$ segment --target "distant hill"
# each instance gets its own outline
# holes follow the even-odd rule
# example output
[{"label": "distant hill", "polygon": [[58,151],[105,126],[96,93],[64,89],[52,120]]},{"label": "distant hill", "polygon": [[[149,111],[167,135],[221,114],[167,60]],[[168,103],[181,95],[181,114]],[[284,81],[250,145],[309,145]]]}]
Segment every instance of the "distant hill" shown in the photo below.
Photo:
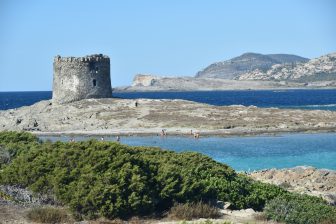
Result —
[{"label": "distant hill", "polygon": [[307,62],[309,59],[294,55],[286,54],[271,54],[265,55],[257,53],[246,53],[242,55],[229,60],[218,62],[210,65],[201,71],[196,74],[196,78],[211,78],[234,79],[241,74],[249,72],[258,69],[261,71],[266,71],[272,67],[272,65],[278,64],[289,63],[294,63]]},{"label": "distant hill", "polygon": [[118,91],[185,91],[208,90],[226,90],[259,89],[298,88],[336,88],[336,53],[331,53],[311,60],[294,55],[282,54],[273,54],[265,55],[253,53],[247,53],[227,61],[216,63],[198,73],[197,77],[179,76],[165,76],[145,74],[139,74],[135,76],[133,81],[132,86],[114,89]]},{"label": "distant hill", "polygon": [[237,80],[261,80],[284,81],[311,82],[322,81],[332,81],[336,80],[336,53],[332,53],[310,60],[307,62],[297,63],[277,64],[273,66],[267,70],[257,69],[247,72],[236,77]]}]

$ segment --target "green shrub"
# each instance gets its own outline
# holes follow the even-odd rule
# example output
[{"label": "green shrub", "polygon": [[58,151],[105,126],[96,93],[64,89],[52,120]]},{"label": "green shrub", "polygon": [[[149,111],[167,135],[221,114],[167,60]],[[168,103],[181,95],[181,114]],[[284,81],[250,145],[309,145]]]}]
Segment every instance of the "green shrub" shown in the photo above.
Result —
[{"label": "green shrub", "polygon": [[176,204],[171,208],[168,215],[171,218],[183,220],[189,220],[201,218],[217,218],[221,216],[219,209],[206,203],[200,202],[195,202],[197,203]]},{"label": "green shrub", "polygon": [[292,224],[309,224],[332,223],[336,223],[336,208],[331,206],[326,205],[322,200],[317,198],[305,195],[299,195],[291,194],[282,197],[278,197],[274,199],[269,201],[266,205],[265,209],[265,213],[266,217],[273,220],[287,223]]},{"label": "green shrub", "polygon": [[36,146],[38,143],[38,139],[35,135],[25,132],[15,132],[8,131],[4,132],[0,132],[0,168],[11,161],[13,159],[17,156],[23,151],[26,150],[30,150],[30,148]]},{"label": "green shrub", "polygon": [[92,141],[87,142],[67,143],[58,142],[54,143],[42,143],[23,152],[12,161],[9,165],[5,167],[0,175],[0,182],[6,184],[18,184],[24,187],[28,187],[35,192],[47,193],[52,191],[60,201],[70,206],[72,210],[91,218],[102,216],[110,218],[119,217],[127,217],[131,215],[142,215],[151,213],[155,210],[162,211],[167,209],[177,202],[183,203],[203,200],[205,201],[217,198],[217,189],[210,184],[214,177],[219,181],[228,183],[226,191],[230,193],[230,183],[240,179],[232,169],[225,165],[218,163],[207,157],[197,153],[178,153],[147,147],[131,147],[115,143]]},{"label": "green shrub", "polygon": [[1,144],[18,143],[27,143],[38,142],[38,138],[34,135],[28,132],[23,132],[7,131],[3,131],[5,132],[0,132],[0,142]]},{"label": "green shrub", "polygon": [[[259,211],[263,209],[266,203],[280,196],[289,200],[298,200],[292,194],[277,186],[254,181],[243,174],[238,174],[231,168],[199,153],[189,152],[178,153],[151,147],[133,147],[111,142],[90,141],[65,143],[61,142],[39,142],[37,138],[29,134],[9,132],[0,133],[0,145],[11,153],[13,159],[10,163],[2,165],[0,175],[0,184],[18,185],[22,187],[27,187],[35,192],[48,194],[52,193],[60,202],[70,207],[74,215],[79,218],[83,216],[87,218],[105,217],[110,218],[127,218],[131,216],[141,216],[168,210],[176,203],[188,204],[202,201],[206,203],[217,200],[230,202],[233,208],[241,209],[246,208],[252,208]],[[298,201],[308,208],[316,202],[324,208],[329,209],[323,200],[315,197],[308,197],[303,201]],[[273,208],[270,203],[268,208]]]},{"label": "green shrub", "polygon": [[27,218],[31,221],[41,223],[65,223],[71,221],[71,217],[68,214],[64,209],[49,207],[40,207],[38,208],[34,208],[28,211],[27,214]]}]

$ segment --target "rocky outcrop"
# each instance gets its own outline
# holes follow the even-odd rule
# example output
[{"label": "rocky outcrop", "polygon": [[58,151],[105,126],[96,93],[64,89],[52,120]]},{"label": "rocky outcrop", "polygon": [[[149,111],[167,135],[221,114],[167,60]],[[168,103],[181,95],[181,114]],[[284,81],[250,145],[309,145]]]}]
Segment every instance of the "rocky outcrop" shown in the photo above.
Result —
[{"label": "rocky outcrop", "polygon": [[231,59],[226,61],[223,61],[212,64],[196,74],[196,78],[212,78],[233,79],[237,77],[241,74],[252,71],[256,69],[263,71],[270,69],[272,65],[278,64],[289,63],[294,63],[305,62],[309,60],[309,59],[294,55],[284,54],[272,54],[266,55],[255,53],[246,53],[242,55]]},{"label": "rocky outcrop", "polygon": [[313,59],[305,63],[293,63],[279,64],[273,65],[269,70],[256,69],[252,71],[242,74],[236,79],[241,80],[285,80],[303,82],[328,81],[336,81],[336,53],[330,53],[332,54],[325,55],[318,58]]},{"label": "rocky outcrop", "polygon": [[2,199],[0,195],[0,205],[8,204],[12,204],[12,203],[16,204],[29,205],[47,205],[45,204],[53,205],[58,204],[60,203],[56,202],[52,196],[42,195],[43,194],[34,193],[28,189],[17,186],[7,185],[0,185],[0,191],[2,195],[6,195],[9,199],[3,198]]},{"label": "rocky outcrop", "polygon": [[[190,130],[200,130],[201,134],[218,134],[229,135],[269,133],[299,131],[336,131],[336,112],[315,110],[311,111],[303,110],[249,107],[241,106],[214,106],[182,100],[163,100],[141,99],[133,100],[109,98],[107,99],[89,99],[62,105],[54,105],[47,101],[42,101],[30,106],[0,112],[0,130],[28,130],[34,132],[93,134],[127,134],[131,133],[150,134],[157,134],[164,128],[170,134],[183,134],[190,133]],[[21,118],[20,124],[16,121]]]},{"label": "rocky outcrop", "polygon": [[326,200],[331,204],[336,205],[336,171],[322,169],[318,169],[311,167],[303,167],[299,167],[284,169],[276,170],[278,169],[273,169],[254,172],[249,174],[253,178],[260,181],[264,182],[278,185],[283,187],[290,191],[312,195],[316,196],[320,196]]},{"label": "rocky outcrop", "polygon": [[133,80],[132,86],[135,86],[146,87],[154,85],[154,84],[158,79],[162,79],[160,77],[151,75],[139,74],[135,76]]}]

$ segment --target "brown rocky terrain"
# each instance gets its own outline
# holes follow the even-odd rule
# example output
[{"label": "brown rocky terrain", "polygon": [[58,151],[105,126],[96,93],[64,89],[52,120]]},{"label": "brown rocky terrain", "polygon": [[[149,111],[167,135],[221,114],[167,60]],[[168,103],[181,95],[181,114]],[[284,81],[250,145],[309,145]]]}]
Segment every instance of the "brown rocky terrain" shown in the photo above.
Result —
[{"label": "brown rocky terrain", "polygon": [[293,167],[295,168],[282,169],[278,170],[276,169],[272,169],[254,172],[249,174],[252,178],[264,182],[278,185],[283,187],[290,191],[312,195],[322,197],[330,203],[336,205],[336,171],[330,170],[318,169],[311,167]]},{"label": "brown rocky terrain", "polygon": [[198,132],[202,135],[207,134],[230,135],[242,135],[266,133],[314,131],[336,131],[336,112],[328,111],[267,108],[259,108],[252,106],[247,107],[238,105],[228,106],[214,106],[182,100],[159,100],[145,99],[131,100],[111,98],[107,99],[89,99],[62,105],[52,105],[51,101],[42,101],[30,106],[0,112],[0,130],[24,130],[41,133],[110,134],[158,134],[164,128],[168,134],[188,134],[191,129]]}]

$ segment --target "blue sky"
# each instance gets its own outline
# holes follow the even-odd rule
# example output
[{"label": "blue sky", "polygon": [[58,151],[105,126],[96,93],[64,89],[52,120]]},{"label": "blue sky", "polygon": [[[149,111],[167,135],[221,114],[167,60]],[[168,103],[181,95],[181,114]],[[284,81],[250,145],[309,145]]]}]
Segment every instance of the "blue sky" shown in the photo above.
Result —
[{"label": "blue sky", "polygon": [[233,0],[229,1],[219,0],[169,0],[164,1],[146,0],[95,1],[77,0],[0,0],[0,91],[19,91],[52,90],[52,63],[54,55],[71,56],[82,56],[94,53],[103,53],[111,57],[111,70],[112,86],[130,85],[135,73],[148,73],[162,75],[176,75],[191,76],[201,69],[214,62],[228,59],[246,52],[271,53],[289,53],[311,58],[336,51],[336,0]]}]

